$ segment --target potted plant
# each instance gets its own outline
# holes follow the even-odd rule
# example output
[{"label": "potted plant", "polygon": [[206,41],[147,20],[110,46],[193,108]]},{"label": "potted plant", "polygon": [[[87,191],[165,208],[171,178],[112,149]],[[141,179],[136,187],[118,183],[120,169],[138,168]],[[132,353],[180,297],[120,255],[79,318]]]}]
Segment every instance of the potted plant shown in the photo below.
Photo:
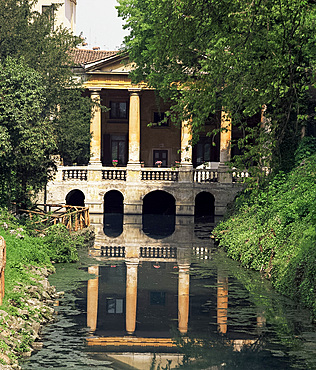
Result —
[{"label": "potted plant", "polygon": [[162,163],[162,161],[156,161],[155,164],[159,167],[161,167]]},{"label": "potted plant", "polygon": [[144,161],[142,161],[140,163],[142,168],[143,166],[144,168]]},{"label": "potted plant", "polygon": [[113,159],[112,162],[112,163],[115,168],[118,164],[118,160],[117,159]]}]

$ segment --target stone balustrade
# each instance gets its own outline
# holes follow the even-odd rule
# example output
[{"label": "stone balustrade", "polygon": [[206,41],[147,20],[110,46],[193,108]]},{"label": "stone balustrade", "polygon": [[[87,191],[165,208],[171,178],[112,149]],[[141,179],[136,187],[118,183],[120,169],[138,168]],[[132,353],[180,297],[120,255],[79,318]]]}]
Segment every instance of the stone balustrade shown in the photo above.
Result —
[{"label": "stone balustrade", "polygon": [[[100,172],[100,178],[104,181],[126,181],[128,169],[125,167],[107,167],[91,168],[88,166],[72,167],[59,167],[58,172],[61,173],[61,181],[88,181],[90,171],[96,172]],[[139,170],[141,175],[140,177],[141,181],[158,181],[179,182],[179,175],[183,172],[181,168],[166,168],[146,167]],[[192,181],[195,183],[207,183],[220,182],[218,171],[217,169],[192,169],[188,171],[192,174]],[[232,181],[235,182],[240,181],[249,176],[248,171],[239,171],[235,170],[232,174]],[[188,172],[187,168],[185,171]]]}]

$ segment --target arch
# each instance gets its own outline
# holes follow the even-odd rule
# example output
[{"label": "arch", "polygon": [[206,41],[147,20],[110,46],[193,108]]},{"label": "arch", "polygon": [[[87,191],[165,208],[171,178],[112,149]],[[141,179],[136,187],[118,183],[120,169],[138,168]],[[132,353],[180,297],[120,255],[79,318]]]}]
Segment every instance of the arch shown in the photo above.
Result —
[{"label": "arch", "polygon": [[203,191],[203,192],[198,193],[195,198],[195,211],[194,215],[196,219],[203,221],[204,220],[210,222],[214,222],[215,210],[215,199],[213,195],[211,193]]},{"label": "arch", "polygon": [[119,191],[115,190],[109,190],[104,196],[104,210],[103,229],[104,233],[109,237],[113,237],[113,238],[117,237],[122,234],[123,230],[123,211],[124,207],[123,204],[124,198],[123,194]]},{"label": "arch", "polygon": [[83,192],[81,190],[77,189],[73,189],[67,194],[65,199],[66,201],[66,205],[76,206],[80,206],[84,207],[85,205],[84,200],[85,202],[85,196]]},{"label": "arch", "polygon": [[123,214],[124,206],[123,204],[124,200],[124,196],[123,195],[120,191],[116,190],[109,190],[104,196],[104,213],[116,213]]},{"label": "arch", "polygon": [[160,190],[156,190],[147,194],[143,199],[143,214],[150,214],[171,215],[175,215],[176,206],[175,205],[175,200],[174,196],[169,193],[165,191]]},{"label": "arch", "polygon": [[154,239],[161,239],[172,235],[175,229],[175,199],[173,195],[164,191],[159,190],[155,190],[147,194],[143,199],[143,232],[148,236]]}]

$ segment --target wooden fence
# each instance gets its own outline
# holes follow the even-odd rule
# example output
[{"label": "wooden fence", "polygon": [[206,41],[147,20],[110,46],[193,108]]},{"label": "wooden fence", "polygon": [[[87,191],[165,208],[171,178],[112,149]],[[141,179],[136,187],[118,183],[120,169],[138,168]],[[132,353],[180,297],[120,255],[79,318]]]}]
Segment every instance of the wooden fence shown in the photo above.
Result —
[{"label": "wooden fence", "polygon": [[47,227],[53,225],[61,223],[66,226],[69,231],[77,231],[86,227],[90,226],[89,209],[88,207],[72,206],[68,205],[52,204],[37,204],[36,209],[30,210],[20,210],[20,211],[28,214],[30,219],[36,224],[43,227]]},{"label": "wooden fence", "polygon": [[6,255],[6,244],[4,239],[1,235],[0,238],[0,305],[2,305],[2,301],[4,296],[5,290],[5,275]]}]

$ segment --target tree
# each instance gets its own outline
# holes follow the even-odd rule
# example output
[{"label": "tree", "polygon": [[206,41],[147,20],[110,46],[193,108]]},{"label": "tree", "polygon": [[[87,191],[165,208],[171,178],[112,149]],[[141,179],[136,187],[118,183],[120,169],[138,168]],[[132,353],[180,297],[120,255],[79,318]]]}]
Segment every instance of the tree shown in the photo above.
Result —
[{"label": "tree", "polygon": [[[132,75],[134,81],[144,80],[152,87],[158,90],[161,96],[173,103],[170,113],[178,121],[192,119],[193,143],[197,141],[199,132],[210,114],[221,108],[230,113],[234,123],[244,130],[245,134],[238,144],[245,149],[245,155],[240,158],[244,165],[263,163],[261,159],[273,152],[274,167],[285,165],[299,140],[302,126],[314,120],[314,111],[309,108],[311,86],[314,84],[315,46],[315,3],[311,0],[256,0],[250,1],[206,0],[119,0],[119,14],[126,22],[126,28],[130,28],[130,35],[126,37],[125,43],[131,59],[135,62],[136,68]],[[246,118],[260,112],[264,104],[267,108],[265,113],[268,124],[265,128],[261,123],[251,128],[246,125]]]},{"label": "tree", "polygon": [[47,90],[40,75],[28,66],[23,59],[18,61],[8,57],[4,63],[0,63],[0,160],[0,169],[1,177],[0,186],[2,202],[14,200],[19,203],[24,203],[28,197],[27,192],[31,190],[36,191],[44,185],[49,177],[49,168],[53,169],[53,164],[49,156],[57,149],[54,138],[54,128],[50,120],[42,114],[46,103]]},{"label": "tree", "polygon": [[[32,11],[33,0],[7,0],[0,3],[0,62],[2,66],[0,92],[2,99],[0,114],[0,120],[3,130],[0,135],[0,167],[1,187],[0,202],[16,201],[25,203],[29,197],[27,190],[31,187],[33,192],[42,189],[54,168],[49,156],[53,154],[70,155],[73,162],[75,151],[87,161],[89,154],[89,147],[90,133],[87,127],[90,121],[91,113],[91,103],[89,98],[84,98],[77,82],[74,78],[72,68],[73,64],[71,52],[81,40],[62,27],[53,30],[53,19],[50,12],[45,12],[41,14]],[[81,135],[81,141],[66,140],[66,130],[72,134],[76,132]],[[20,113],[14,114],[13,109]],[[19,72],[19,67],[25,70]],[[8,113],[9,108],[13,111]]]}]

